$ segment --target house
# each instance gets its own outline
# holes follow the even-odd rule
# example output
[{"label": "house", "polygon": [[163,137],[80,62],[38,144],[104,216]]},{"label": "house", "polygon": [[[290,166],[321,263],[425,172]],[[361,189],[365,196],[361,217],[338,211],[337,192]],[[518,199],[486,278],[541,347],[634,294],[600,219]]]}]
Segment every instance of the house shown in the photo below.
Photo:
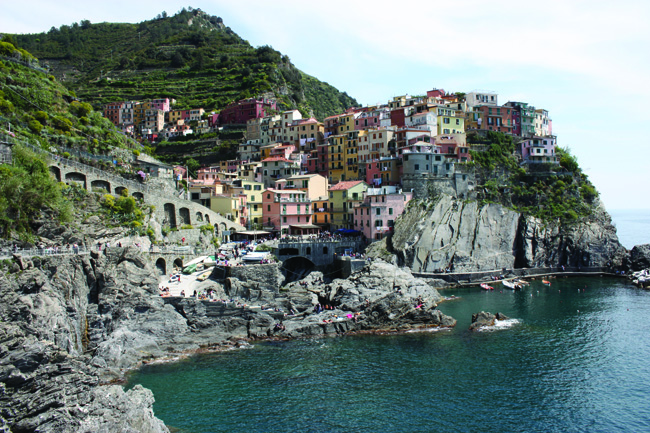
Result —
[{"label": "house", "polygon": [[385,186],[380,188],[368,188],[363,201],[353,209],[354,229],[363,233],[367,239],[373,240],[380,240],[393,230],[395,219],[402,214],[407,204],[412,199],[412,192],[403,192],[395,186]]},{"label": "house", "polygon": [[220,214],[229,220],[234,221],[245,227],[248,225],[246,195],[244,194],[218,194],[210,197],[210,209]]},{"label": "house", "polygon": [[481,105],[485,105],[498,106],[498,97],[497,93],[493,92],[479,91],[474,91],[472,92],[466,93],[465,98],[468,107],[473,107]]},{"label": "house", "polygon": [[248,98],[250,99],[243,99],[228,105],[219,112],[218,125],[235,124],[247,124],[248,121],[252,119],[262,118],[268,115],[273,111],[277,110],[277,105],[275,100],[262,98],[264,99]]},{"label": "house", "polygon": [[342,228],[353,229],[354,224],[352,211],[353,207],[361,203],[363,199],[363,195],[366,191],[368,187],[366,183],[360,180],[353,181],[342,181],[334,185],[329,188],[329,194],[330,222],[332,230]]},{"label": "house", "polygon": [[263,227],[279,232],[281,235],[296,234],[309,234],[318,233],[320,227],[313,225],[312,222],[311,202],[305,191],[300,191],[291,189],[287,190],[282,190],[268,189],[263,192],[262,207],[263,205]]},{"label": "house", "polygon": [[535,136],[535,137],[524,139],[520,144],[520,150],[523,160],[522,164],[537,164],[542,163],[555,164],[559,164],[559,158],[556,154],[556,137],[550,136]]},{"label": "house", "polygon": [[300,170],[300,164],[283,157],[270,157],[262,160],[262,173],[261,180],[267,188],[273,186],[278,179],[291,177],[291,176],[299,174]]},{"label": "house", "polygon": [[264,186],[262,182],[258,182],[244,179],[238,179],[233,181],[233,185],[241,189],[241,193],[246,194],[246,200],[249,228],[257,229],[261,229],[263,220],[263,202],[262,198],[264,190]]}]

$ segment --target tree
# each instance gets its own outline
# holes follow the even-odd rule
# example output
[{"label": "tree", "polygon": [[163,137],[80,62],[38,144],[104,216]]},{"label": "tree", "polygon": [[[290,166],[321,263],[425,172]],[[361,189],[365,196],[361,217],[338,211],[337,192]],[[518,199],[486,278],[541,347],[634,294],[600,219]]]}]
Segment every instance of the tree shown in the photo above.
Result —
[{"label": "tree", "polygon": [[81,20],[80,23],[82,29],[89,29],[91,26],[91,21],[89,20]]},{"label": "tree", "polygon": [[186,165],[191,177],[197,177],[197,171],[200,167],[200,165],[198,161],[192,158],[190,158],[186,160]]}]

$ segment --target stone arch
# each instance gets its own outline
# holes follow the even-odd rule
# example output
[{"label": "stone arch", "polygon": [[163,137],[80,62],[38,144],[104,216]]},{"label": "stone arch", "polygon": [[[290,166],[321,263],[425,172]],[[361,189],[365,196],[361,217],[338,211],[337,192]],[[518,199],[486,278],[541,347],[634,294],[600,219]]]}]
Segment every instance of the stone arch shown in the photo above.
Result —
[{"label": "stone arch", "polygon": [[142,200],[144,200],[144,194],[140,192],[133,192],[132,196],[137,199]]},{"label": "stone arch", "polygon": [[206,213],[205,216],[205,220],[207,224],[210,224],[211,223],[209,214]]},{"label": "stone arch", "polygon": [[164,224],[168,224],[170,226],[169,227],[173,228],[177,226],[176,217],[175,207],[174,204],[170,203],[165,203],[164,206],[164,216],[165,214],[164,220],[165,218]]},{"label": "stone arch", "polygon": [[281,268],[282,273],[286,276],[283,285],[289,282],[299,280],[305,277],[315,269],[316,265],[309,259],[303,256],[295,256],[297,257],[292,257],[284,261]]},{"label": "stone arch", "polygon": [[59,167],[57,166],[49,166],[49,170],[52,174],[57,180],[57,181],[61,182],[61,171]]},{"label": "stone arch", "polygon": [[155,265],[158,270],[160,275],[166,275],[166,263],[165,259],[161,257],[162,258],[158,258]]},{"label": "stone arch", "polygon": [[175,258],[173,262],[173,266],[182,270],[183,266],[183,260],[180,258]]},{"label": "stone arch", "polygon": [[227,227],[227,226],[224,222],[220,222],[222,223],[219,223],[219,227],[220,231],[224,231],[228,230]]},{"label": "stone arch", "polygon": [[115,187],[115,195],[120,196],[122,195],[123,191],[125,191],[125,189],[128,193],[128,189],[127,188],[122,186],[117,186],[119,187]]},{"label": "stone arch", "polygon": [[203,216],[200,212],[196,212],[196,218],[195,218],[198,225],[199,222],[203,222]]},{"label": "stone arch", "polygon": [[65,179],[66,183],[74,182],[75,183],[81,185],[85,189],[87,189],[86,180],[87,179],[85,175],[81,173],[77,172],[70,172],[65,175]]},{"label": "stone arch", "polygon": [[109,182],[104,180],[95,180],[91,181],[91,190],[97,188],[106,190],[107,194],[111,192],[111,187]]},{"label": "stone arch", "polygon": [[188,208],[184,207],[179,209],[179,215],[181,223],[182,224],[187,225],[191,225],[190,212]]}]

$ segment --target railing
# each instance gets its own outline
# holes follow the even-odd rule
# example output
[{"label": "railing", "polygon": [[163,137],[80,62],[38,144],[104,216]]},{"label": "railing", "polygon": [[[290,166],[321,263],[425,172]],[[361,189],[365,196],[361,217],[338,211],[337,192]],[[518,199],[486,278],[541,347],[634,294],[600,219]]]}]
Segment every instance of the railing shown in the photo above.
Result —
[{"label": "railing", "polygon": [[82,254],[90,254],[90,249],[84,246],[68,246],[66,247],[58,247],[36,248],[27,249],[21,248],[5,248],[0,251],[0,258],[11,258],[15,254],[25,257],[46,256],[58,256]]}]

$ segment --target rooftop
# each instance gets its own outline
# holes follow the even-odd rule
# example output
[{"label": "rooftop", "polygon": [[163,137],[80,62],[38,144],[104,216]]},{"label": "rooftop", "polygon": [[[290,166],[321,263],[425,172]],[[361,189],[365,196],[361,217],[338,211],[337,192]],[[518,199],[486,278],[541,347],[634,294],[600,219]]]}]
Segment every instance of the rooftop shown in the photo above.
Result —
[{"label": "rooftop", "polygon": [[342,181],[333,186],[329,188],[329,191],[331,191],[346,190],[365,182],[359,180],[355,181]]}]

